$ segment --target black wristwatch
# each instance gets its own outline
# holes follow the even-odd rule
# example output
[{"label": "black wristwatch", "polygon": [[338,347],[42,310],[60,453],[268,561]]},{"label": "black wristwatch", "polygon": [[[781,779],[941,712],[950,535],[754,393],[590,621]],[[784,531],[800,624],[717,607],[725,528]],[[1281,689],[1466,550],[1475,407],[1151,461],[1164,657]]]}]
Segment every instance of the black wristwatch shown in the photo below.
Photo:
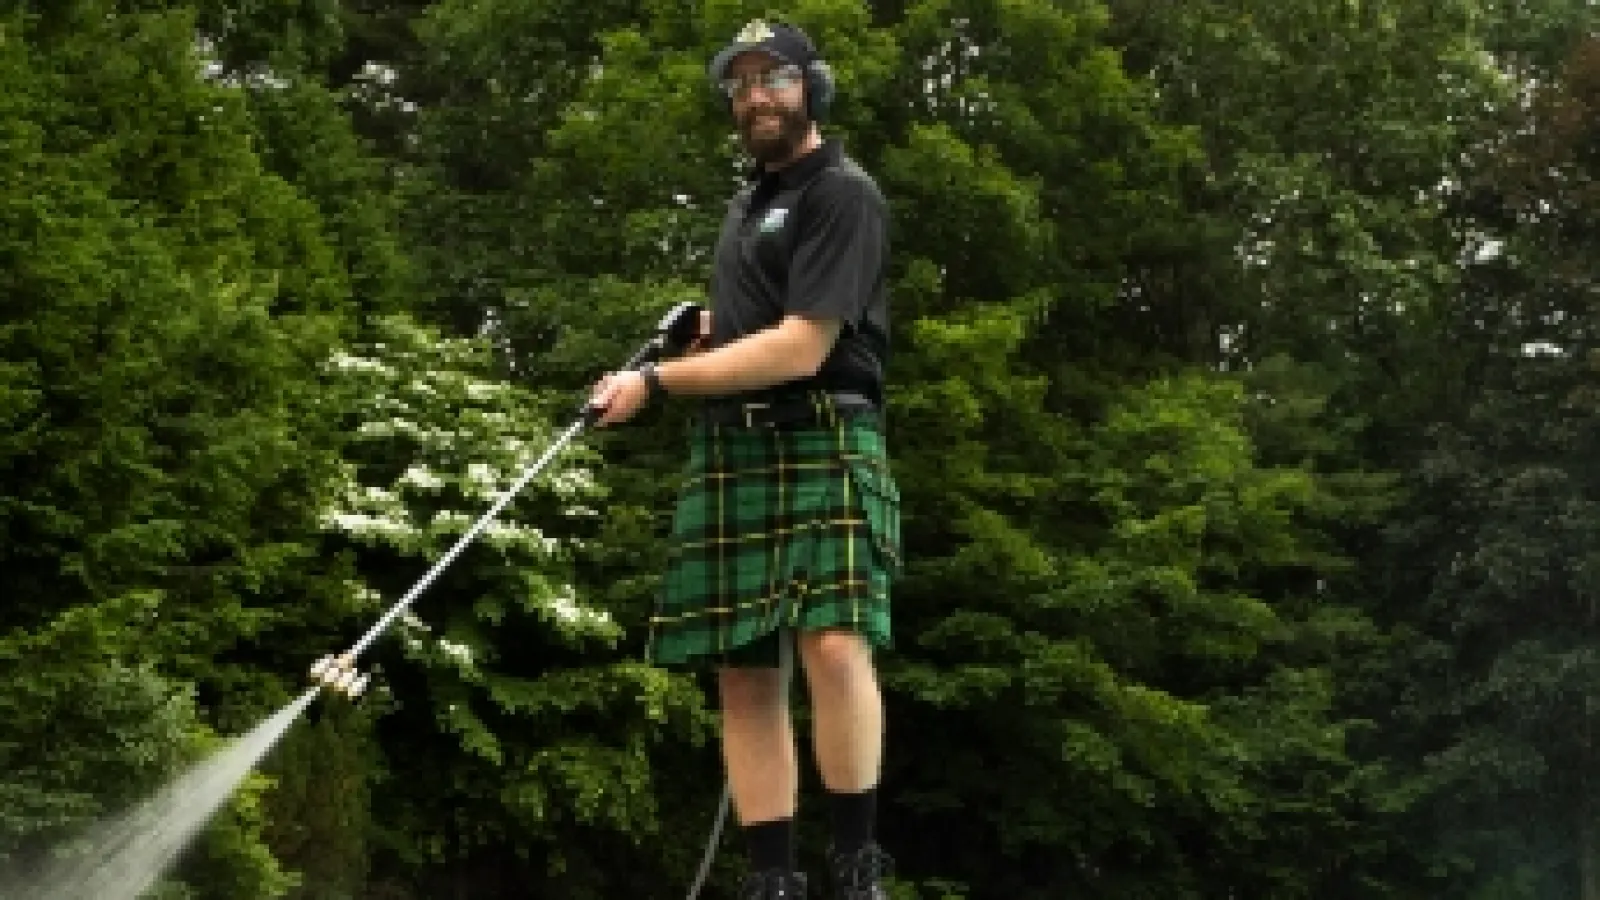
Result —
[{"label": "black wristwatch", "polygon": [[652,400],[664,394],[665,390],[655,362],[647,362],[639,369],[644,379],[648,389],[648,398]]}]

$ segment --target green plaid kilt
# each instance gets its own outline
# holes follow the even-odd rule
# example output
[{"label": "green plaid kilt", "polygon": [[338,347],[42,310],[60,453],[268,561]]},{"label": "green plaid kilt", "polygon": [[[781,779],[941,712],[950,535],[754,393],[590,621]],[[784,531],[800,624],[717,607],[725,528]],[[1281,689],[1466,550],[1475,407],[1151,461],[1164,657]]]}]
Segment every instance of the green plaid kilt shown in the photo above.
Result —
[{"label": "green plaid kilt", "polygon": [[823,425],[748,428],[697,423],[691,427],[687,481],[675,508],[668,566],[649,631],[647,659],[668,666],[697,658],[718,665],[777,665],[777,628],[848,628],[862,634],[874,648],[890,646],[890,584],[902,567],[899,491],[890,471],[883,434],[875,418],[834,418],[826,411]]}]

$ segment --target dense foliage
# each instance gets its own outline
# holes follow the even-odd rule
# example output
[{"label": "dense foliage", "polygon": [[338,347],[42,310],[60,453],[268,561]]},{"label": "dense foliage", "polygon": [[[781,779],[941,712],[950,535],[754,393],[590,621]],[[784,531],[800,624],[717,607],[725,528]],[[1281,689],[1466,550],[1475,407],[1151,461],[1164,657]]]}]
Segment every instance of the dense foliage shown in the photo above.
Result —
[{"label": "dense foliage", "polygon": [[[883,821],[901,898],[1600,898],[1600,774],[1593,695],[1600,689],[1600,398],[1595,391],[1600,271],[1600,42],[1591,2],[1196,0],[806,0],[782,11],[819,39],[843,85],[828,130],[878,177],[895,211],[889,425],[911,556],[883,669],[891,722]],[[759,5],[507,0],[78,0],[0,4],[0,868],[23,871],[78,828],[125,806],[298,694],[308,664],[358,638],[563,429],[584,386],[627,355],[673,302],[703,299],[711,242],[741,163],[703,64]],[[372,650],[375,687],[360,705],[317,702],[173,872],[170,891],[199,900],[683,896],[721,791],[709,683],[639,663],[688,408],[673,404],[618,430],[580,435]],[[725,845],[710,892],[726,897],[740,859]]]}]

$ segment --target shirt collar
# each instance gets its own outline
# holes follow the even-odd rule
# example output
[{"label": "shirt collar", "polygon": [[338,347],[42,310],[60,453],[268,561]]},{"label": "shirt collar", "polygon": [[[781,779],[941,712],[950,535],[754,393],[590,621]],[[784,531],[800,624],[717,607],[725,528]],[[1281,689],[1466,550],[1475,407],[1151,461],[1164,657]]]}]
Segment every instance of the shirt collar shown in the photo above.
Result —
[{"label": "shirt collar", "polygon": [[774,174],[765,172],[758,166],[753,168],[749,174],[751,181],[759,182],[775,178],[781,188],[790,188],[800,185],[825,168],[840,162],[843,157],[842,144],[836,139],[824,139],[819,146]]}]

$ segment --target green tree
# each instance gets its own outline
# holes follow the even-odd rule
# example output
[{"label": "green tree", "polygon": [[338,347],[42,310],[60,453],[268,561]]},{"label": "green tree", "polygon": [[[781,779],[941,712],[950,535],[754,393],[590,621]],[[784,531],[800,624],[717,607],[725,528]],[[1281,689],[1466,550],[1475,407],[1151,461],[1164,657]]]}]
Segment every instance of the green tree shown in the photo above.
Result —
[{"label": "green tree", "polygon": [[[1447,525],[1416,476],[1437,466],[1426,434],[1436,423],[1457,428],[1483,388],[1484,354],[1494,342],[1510,338],[1501,293],[1468,265],[1485,231],[1496,232],[1476,200],[1481,167],[1515,130],[1519,74],[1545,70],[1573,21],[1574,6],[1482,2],[1321,4],[1158,4],[1119,0],[1111,4],[1117,36],[1131,66],[1159,84],[1164,120],[1194,126],[1204,152],[1201,175],[1184,194],[1196,227],[1192,252],[1140,269],[1152,303],[1177,333],[1204,332],[1202,359],[1244,374],[1258,397],[1250,429],[1266,460],[1314,467],[1328,483],[1346,485],[1357,506],[1325,522],[1324,530],[1354,563],[1312,593],[1321,603],[1352,605],[1377,622],[1378,636],[1350,647],[1334,665],[1337,711],[1377,725],[1354,734],[1349,750],[1375,774],[1362,823],[1370,853],[1353,893],[1441,896],[1452,861],[1465,858],[1439,817],[1431,792],[1457,788],[1423,773],[1439,747],[1430,725],[1397,722],[1393,711],[1415,702],[1417,671],[1451,645],[1414,601],[1449,558],[1460,515]],[[1417,629],[1440,637],[1441,645],[1412,646]],[[1424,532],[1444,545],[1429,548]]]},{"label": "green tree", "polygon": [[[240,733],[286,698],[305,662],[280,669],[278,629],[327,625],[326,600],[342,588],[338,561],[317,558],[317,519],[337,464],[339,440],[321,402],[317,365],[335,345],[351,311],[352,269],[342,259],[317,203],[267,169],[253,144],[258,127],[237,87],[205,77],[207,60],[195,47],[195,19],[184,10],[119,11],[115,3],[83,2],[6,14],[0,60],[6,106],[0,184],[6,304],[0,306],[0,466],[7,488],[1,500],[0,641],[32,648],[63,621],[91,621],[103,631],[95,653],[12,671],[0,688],[17,711],[17,745],[57,747],[45,732],[64,703],[102,704],[107,720],[78,719],[80,759],[70,750],[29,765],[54,766],[59,778],[40,782],[62,797],[55,818],[30,820],[40,842],[82,824],[128,794],[99,797],[107,785],[131,793],[153,788],[172,760],[195,753],[200,732]],[[286,884],[261,839],[268,818],[253,788],[243,793],[183,872],[197,896],[276,896]],[[152,708],[149,732],[118,751],[104,749],[120,726],[159,690],[185,691],[194,686],[193,724]]]},{"label": "green tree", "polygon": [[1417,768],[1433,792],[1424,811],[1437,836],[1439,858],[1455,874],[1448,897],[1600,896],[1593,754],[1594,715],[1587,697],[1597,686],[1595,548],[1600,512],[1594,508],[1596,432],[1594,305],[1596,201],[1600,199],[1600,174],[1593,157],[1600,100],[1600,47],[1591,37],[1503,120],[1504,138],[1487,151],[1464,192],[1478,232],[1451,328],[1471,390],[1459,405],[1428,421],[1421,462],[1409,480],[1414,500],[1408,516],[1394,524],[1388,571],[1397,588],[1392,615],[1415,635],[1399,673],[1407,685],[1394,722],[1417,743]]}]

